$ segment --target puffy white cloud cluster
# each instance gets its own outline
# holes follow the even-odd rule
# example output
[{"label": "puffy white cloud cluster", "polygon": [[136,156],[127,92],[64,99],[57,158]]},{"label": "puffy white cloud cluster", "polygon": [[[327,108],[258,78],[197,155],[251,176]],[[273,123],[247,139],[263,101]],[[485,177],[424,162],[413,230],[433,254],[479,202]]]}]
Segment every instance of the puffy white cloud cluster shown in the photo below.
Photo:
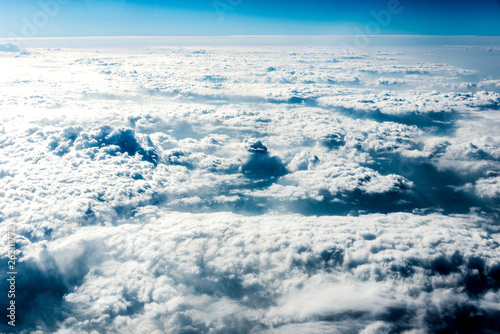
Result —
[{"label": "puffy white cloud cluster", "polygon": [[20,257],[19,306],[24,315],[19,325],[23,332],[94,333],[184,333],[405,332],[409,333],[493,329],[498,327],[499,275],[498,222],[500,155],[498,78],[474,70],[412,57],[412,50],[275,47],[172,47],[91,51],[41,49],[1,54],[0,71],[0,232],[3,236],[11,222],[17,226]]},{"label": "puffy white cloud cluster", "polygon": [[448,93],[444,93],[436,91],[430,92],[411,91],[403,93],[388,91],[382,94],[364,94],[362,93],[354,95],[326,97],[319,99],[320,103],[333,107],[339,107],[358,111],[371,112],[378,111],[384,114],[394,115],[417,114],[442,114],[460,112],[468,112],[476,110],[482,110],[498,106],[500,102],[500,94],[495,92],[481,91],[474,93],[462,93],[458,92]]},{"label": "puffy white cloud cluster", "polygon": [[498,276],[500,268],[497,250],[498,234],[493,238],[480,228],[482,221],[471,216],[447,217],[439,215],[417,216],[406,214],[376,215],[351,218],[347,217],[260,216],[247,217],[226,213],[201,214],[179,213],[166,213],[153,206],[141,208],[132,219],[122,220],[103,226],[82,227],[76,232],[60,239],[26,246],[24,261],[39,268],[39,275],[55,281],[63,280],[75,272],[80,272],[77,282],[64,287],[66,292],[57,311],[62,313],[58,333],[86,332],[163,333],[191,331],[198,332],[317,332],[323,329],[332,332],[359,331],[381,326],[400,332],[434,331],[446,328],[459,329],[463,321],[474,328],[477,321],[488,326],[498,325]]}]

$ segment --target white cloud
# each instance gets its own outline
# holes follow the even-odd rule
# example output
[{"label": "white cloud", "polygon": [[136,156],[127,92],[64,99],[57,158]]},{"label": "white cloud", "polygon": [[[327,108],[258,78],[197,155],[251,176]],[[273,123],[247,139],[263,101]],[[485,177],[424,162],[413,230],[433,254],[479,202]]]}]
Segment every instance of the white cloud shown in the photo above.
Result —
[{"label": "white cloud", "polygon": [[22,56],[2,54],[0,86],[0,218],[2,235],[10,222],[17,225],[21,252],[20,300],[29,297],[32,302],[24,308],[25,326],[45,332],[202,333],[262,332],[341,333],[416,333],[459,328],[464,318],[473,315],[475,329],[498,324],[498,228],[493,224],[497,218],[499,161],[498,96],[494,76],[484,80],[477,71],[432,62],[392,49],[346,50],[341,48],[251,47],[174,47],[164,48],[105,50],[31,50]]},{"label": "white cloud", "polygon": [[[73,234],[47,243],[44,251],[33,245],[26,247],[24,261],[42,267],[51,258],[57,271],[44,271],[44,275],[54,279],[58,272],[63,278],[73,275],[79,266],[90,269],[80,273],[79,284],[67,291],[62,306],[65,310],[61,328],[83,331],[118,331],[141,332],[144,325],[150,330],[168,331],[192,328],[205,333],[212,329],[221,331],[242,330],[263,330],[291,326],[315,325],[318,320],[327,321],[333,326],[346,326],[344,319],[354,317],[360,320],[348,324],[350,329],[386,328],[379,323],[391,319],[395,326],[408,326],[418,329],[434,325],[422,317],[421,311],[431,312],[447,303],[466,305],[469,301],[463,290],[468,288],[463,278],[475,257],[486,263],[481,275],[486,275],[493,266],[498,266],[494,243],[486,242],[487,234],[477,225],[486,222],[474,216],[448,217],[439,215],[417,216],[406,214],[377,215],[356,217],[303,217],[298,215],[245,217],[228,213],[198,214],[163,212],[151,206],[139,210],[133,219],[117,221],[115,225],[83,227]],[[493,295],[489,294],[477,307],[490,311]],[[452,312],[441,308],[440,313]]]}]

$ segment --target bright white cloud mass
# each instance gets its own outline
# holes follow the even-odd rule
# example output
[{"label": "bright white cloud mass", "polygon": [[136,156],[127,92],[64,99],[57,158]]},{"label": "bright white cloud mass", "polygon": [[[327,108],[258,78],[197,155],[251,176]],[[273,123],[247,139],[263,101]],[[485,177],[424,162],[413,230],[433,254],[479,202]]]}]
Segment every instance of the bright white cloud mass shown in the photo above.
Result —
[{"label": "bright white cloud mass", "polygon": [[[297,47],[199,47],[189,46],[82,49],[21,48],[4,43],[0,47],[0,231],[4,236],[12,223],[18,228],[17,326],[18,333],[493,333],[500,329],[500,211],[500,77],[472,68],[445,63],[432,55],[443,50],[466,56],[470,50],[498,57],[500,49],[470,46],[436,47],[425,52],[415,47],[385,48]],[[1,260],[7,263],[8,249],[3,247]],[[0,271],[5,292],[6,270]],[[0,304],[5,316],[6,298]]]}]

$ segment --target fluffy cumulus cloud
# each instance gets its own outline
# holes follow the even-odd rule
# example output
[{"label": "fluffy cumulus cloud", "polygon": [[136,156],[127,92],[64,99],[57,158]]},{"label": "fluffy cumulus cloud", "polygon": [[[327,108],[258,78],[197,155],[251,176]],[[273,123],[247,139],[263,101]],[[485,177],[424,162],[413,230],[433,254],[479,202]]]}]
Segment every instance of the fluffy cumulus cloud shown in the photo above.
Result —
[{"label": "fluffy cumulus cloud", "polygon": [[[500,327],[499,181],[500,169],[499,79],[490,74],[435,61],[412,50],[279,47],[157,47],[113,50],[43,49],[0,53],[0,106],[0,232],[5,235],[9,226],[17,227],[17,327],[21,333],[359,333],[493,332]],[[2,258],[7,264],[8,248],[2,247]],[[14,47],[2,45],[0,50],[9,51]],[[9,300],[0,300],[2,310]]]},{"label": "fluffy cumulus cloud", "polygon": [[267,215],[248,217],[227,213],[198,214],[165,212],[154,206],[140,208],[133,217],[98,226],[80,227],[77,232],[54,240],[26,244],[22,268],[40,282],[35,289],[28,280],[20,282],[20,289],[31,290],[30,308],[25,309],[24,322],[37,324],[41,330],[60,333],[85,332],[128,332],[133,333],[174,332],[293,332],[326,330],[330,332],[373,330],[380,327],[396,331],[455,329],[495,328],[498,324],[498,295],[500,264],[497,251],[498,241],[479,227],[486,221],[470,216],[446,217],[438,214],[423,216],[402,213],[356,217],[305,217],[298,215]]}]

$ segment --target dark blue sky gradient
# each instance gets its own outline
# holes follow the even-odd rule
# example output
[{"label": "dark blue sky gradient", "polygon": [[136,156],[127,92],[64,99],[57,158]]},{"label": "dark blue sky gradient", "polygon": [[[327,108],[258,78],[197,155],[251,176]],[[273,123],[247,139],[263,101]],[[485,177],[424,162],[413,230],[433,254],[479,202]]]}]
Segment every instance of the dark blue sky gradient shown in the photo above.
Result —
[{"label": "dark blue sky gradient", "polygon": [[[399,12],[390,15],[390,22],[382,21],[377,22],[372,14],[387,10],[388,5],[394,0],[379,1],[355,0],[351,1],[313,0],[304,1],[288,0],[265,1],[261,0],[204,0],[168,1],[152,0],[146,1],[126,0],[75,0],[59,5],[58,12],[44,21],[43,12],[39,1],[27,0],[20,2],[0,0],[0,37],[8,37],[12,34],[21,35],[32,34],[36,37],[103,36],[141,36],[268,35],[349,35],[362,33],[387,34],[438,35],[477,35],[500,36],[500,0],[472,1],[466,0],[444,1],[412,0],[399,0]],[[42,4],[58,0],[41,0]]]}]

